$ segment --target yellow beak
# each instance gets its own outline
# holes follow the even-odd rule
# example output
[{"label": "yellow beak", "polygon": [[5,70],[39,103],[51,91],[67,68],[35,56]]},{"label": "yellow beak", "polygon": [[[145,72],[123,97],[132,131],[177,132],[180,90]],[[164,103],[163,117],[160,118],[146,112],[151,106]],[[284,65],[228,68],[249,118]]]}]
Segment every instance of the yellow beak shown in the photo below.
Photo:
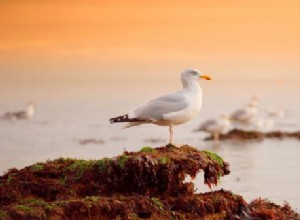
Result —
[{"label": "yellow beak", "polygon": [[211,77],[208,75],[201,75],[200,78],[203,79],[207,80],[211,80]]}]

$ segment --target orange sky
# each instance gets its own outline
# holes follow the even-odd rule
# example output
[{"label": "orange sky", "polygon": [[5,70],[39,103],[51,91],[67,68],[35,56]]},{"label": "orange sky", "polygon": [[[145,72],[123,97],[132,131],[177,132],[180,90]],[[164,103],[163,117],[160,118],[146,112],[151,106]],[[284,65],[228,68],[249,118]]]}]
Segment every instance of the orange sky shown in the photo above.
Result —
[{"label": "orange sky", "polygon": [[149,73],[160,71],[173,72],[178,71],[187,66],[197,67],[205,71],[227,74],[276,74],[284,71],[288,75],[299,75],[300,69],[299,59],[300,55],[300,0],[198,0],[187,1],[171,0],[159,0],[149,1],[137,0],[121,1],[97,0],[0,0],[0,80],[4,81],[28,74],[37,74],[41,76],[54,75],[75,75],[79,77],[83,76],[100,74],[104,72],[114,72],[122,70],[123,74],[137,73],[142,66]]}]

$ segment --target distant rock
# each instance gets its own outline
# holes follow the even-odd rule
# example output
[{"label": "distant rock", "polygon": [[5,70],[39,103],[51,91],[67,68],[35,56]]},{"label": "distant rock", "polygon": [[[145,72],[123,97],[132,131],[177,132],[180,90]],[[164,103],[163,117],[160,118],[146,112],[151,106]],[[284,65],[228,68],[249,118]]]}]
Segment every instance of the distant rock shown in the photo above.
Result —
[{"label": "distant rock", "polygon": [[104,140],[100,139],[90,138],[85,138],[87,139],[82,139],[78,140],[78,143],[81,145],[85,145],[92,144],[101,145],[105,143]]},{"label": "distant rock", "polygon": [[[224,134],[220,134],[219,139],[222,140],[263,140],[266,138],[274,138],[278,139],[293,138],[300,140],[300,131],[295,132],[275,131],[268,132],[254,131],[247,131],[238,129],[234,129]],[[205,140],[213,140],[213,136],[208,136],[210,137],[205,138]]]},{"label": "distant rock", "polygon": [[164,143],[167,141],[161,138],[147,138],[149,139],[144,139],[144,142],[146,143],[155,144],[160,143]]}]

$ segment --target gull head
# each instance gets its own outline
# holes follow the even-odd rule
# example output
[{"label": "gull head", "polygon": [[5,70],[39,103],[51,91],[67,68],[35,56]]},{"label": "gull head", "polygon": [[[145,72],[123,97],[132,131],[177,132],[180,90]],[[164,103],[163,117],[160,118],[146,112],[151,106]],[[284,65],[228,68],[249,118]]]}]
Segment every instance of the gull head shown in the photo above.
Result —
[{"label": "gull head", "polygon": [[29,101],[27,107],[26,112],[28,117],[30,118],[34,115],[35,107],[35,103],[33,101]]},{"label": "gull head", "polygon": [[260,100],[261,99],[257,96],[253,96],[248,104],[248,107],[257,107]]},{"label": "gull head", "polygon": [[200,79],[211,80],[211,77],[208,75],[202,74],[199,70],[192,68],[187,68],[189,69],[185,69],[181,74],[181,78],[182,82],[185,82],[193,80],[194,81]]}]

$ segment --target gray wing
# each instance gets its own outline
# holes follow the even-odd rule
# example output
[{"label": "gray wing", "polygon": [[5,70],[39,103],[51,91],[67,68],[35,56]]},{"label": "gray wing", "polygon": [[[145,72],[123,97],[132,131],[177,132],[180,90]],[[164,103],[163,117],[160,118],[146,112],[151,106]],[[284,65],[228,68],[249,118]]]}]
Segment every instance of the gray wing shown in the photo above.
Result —
[{"label": "gray wing", "polygon": [[231,118],[235,120],[239,119],[246,113],[244,109],[239,109],[241,110],[238,110],[234,112],[230,115]]},{"label": "gray wing", "polygon": [[129,113],[129,116],[132,117],[148,119],[155,121],[163,119],[163,115],[173,112],[181,111],[181,110],[185,109],[188,105],[188,101],[186,97],[182,91],[180,91],[175,93],[167,95],[154,99],[150,101],[146,104],[139,107],[133,110]]},{"label": "gray wing", "polygon": [[11,113],[17,118],[22,118],[27,116],[26,111],[19,111]]},{"label": "gray wing", "polygon": [[216,120],[212,119],[208,120],[204,122],[201,124],[200,125],[198,129],[196,130],[200,131],[203,131],[207,129],[209,127],[216,124]]}]

